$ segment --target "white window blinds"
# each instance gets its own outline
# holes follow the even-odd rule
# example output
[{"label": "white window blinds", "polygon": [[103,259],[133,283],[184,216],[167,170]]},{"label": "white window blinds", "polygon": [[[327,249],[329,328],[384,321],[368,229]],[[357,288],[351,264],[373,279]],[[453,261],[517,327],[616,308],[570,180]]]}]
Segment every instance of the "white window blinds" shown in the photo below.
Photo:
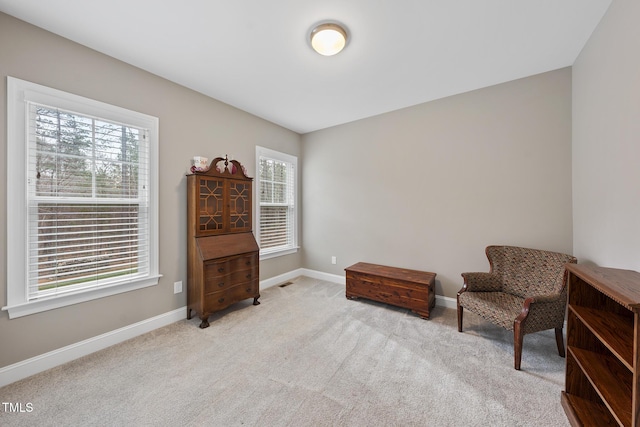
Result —
[{"label": "white window blinds", "polygon": [[296,191],[295,187],[296,179],[296,158],[262,148],[258,152],[259,196],[259,240],[260,250],[263,255],[297,248],[296,235],[296,206],[295,199]]},{"label": "white window blinds", "polygon": [[129,281],[149,274],[149,161],[148,130],[126,124],[113,122],[28,101],[27,121],[28,155],[27,202],[28,300]]}]

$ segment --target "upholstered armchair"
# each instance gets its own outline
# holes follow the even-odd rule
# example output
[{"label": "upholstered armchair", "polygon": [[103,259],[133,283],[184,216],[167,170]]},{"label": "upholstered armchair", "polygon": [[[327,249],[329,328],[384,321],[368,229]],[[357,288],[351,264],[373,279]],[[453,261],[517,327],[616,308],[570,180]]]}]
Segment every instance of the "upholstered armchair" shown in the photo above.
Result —
[{"label": "upholstered armchair", "polygon": [[465,283],[457,295],[458,330],[462,333],[463,315],[464,308],[499,326],[514,331],[514,351],[515,369],[520,371],[523,340],[524,335],[549,329],[554,329],[558,351],[561,357],[565,356],[563,333],[567,295],[565,264],[577,262],[576,258],[570,255],[548,251],[509,246],[488,246],[485,251],[490,265],[490,272],[461,273]]}]

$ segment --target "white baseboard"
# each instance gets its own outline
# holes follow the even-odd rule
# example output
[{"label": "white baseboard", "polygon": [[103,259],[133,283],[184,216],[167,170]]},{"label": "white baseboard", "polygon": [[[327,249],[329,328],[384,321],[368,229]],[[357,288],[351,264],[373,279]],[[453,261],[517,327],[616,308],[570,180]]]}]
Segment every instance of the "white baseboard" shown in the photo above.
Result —
[{"label": "white baseboard", "polygon": [[[302,268],[284,274],[271,279],[269,279],[260,283],[260,288],[263,289],[295,278],[301,276],[305,276],[316,279],[328,281],[344,285],[346,284],[346,278],[343,276]],[[457,309],[457,303],[455,298],[447,297],[439,295],[436,295],[436,305],[448,308]],[[270,282],[275,279],[273,283]]]},{"label": "white baseboard", "polygon": [[328,281],[344,285],[346,284],[346,279],[344,276],[333,274],[307,269],[302,269],[302,275],[315,279]]},{"label": "white baseboard", "polygon": [[[71,361],[143,334],[186,318],[186,306],[178,309],[88,339],[5,367],[0,368],[0,387],[1,387]],[[260,288],[265,289],[302,276],[323,280],[345,285],[346,280],[344,276],[301,268],[264,280],[260,282]],[[452,298],[436,295],[436,305],[456,309],[456,300]]]},{"label": "white baseboard", "polygon": [[300,268],[265,280],[260,282],[260,289],[265,289],[285,282],[301,276],[305,276],[316,279],[328,281],[345,285],[345,277],[338,275],[302,268]]},{"label": "white baseboard", "polygon": [[77,343],[4,367],[0,369],[0,387],[44,371],[119,343],[186,318],[186,306],[127,326],[122,328],[99,335]]},{"label": "white baseboard", "polygon": [[289,272],[267,279],[260,281],[260,286],[259,284],[260,289],[264,289],[278,285],[295,278],[303,275],[303,268],[298,268],[300,269],[293,270]]},{"label": "white baseboard", "polygon": [[439,295],[436,295],[436,304],[437,306],[441,306],[446,308],[457,309],[457,302],[455,298],[447,297]]}]

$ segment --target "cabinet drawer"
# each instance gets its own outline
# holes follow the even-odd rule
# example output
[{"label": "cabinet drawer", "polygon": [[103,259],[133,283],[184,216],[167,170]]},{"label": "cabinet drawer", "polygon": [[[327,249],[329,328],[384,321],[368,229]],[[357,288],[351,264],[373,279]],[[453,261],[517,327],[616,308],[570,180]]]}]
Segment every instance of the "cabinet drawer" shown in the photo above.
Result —
[{"label": "cabinet drawer", "polygon": [[210,293],[204,296],[204,308],[205,312],[214,312],[223,309],[236,302],[249,298],[258,296],[258,283],[257,279],[252,281],[236,285],[224,290]]},{"label": "cabinet drawer", "polygon": [[206,262],[205,261],[204,270],[205,281],[211,278],[225,276],[229,273],[238,270],[251,269],[257,265],[257,258],[254,254],[241,256],[224,258]]},{"label": "cabinet drawer", "polygon": [[224,275],[220,275],[208,278],[205,277],[204,292],[206,294],[227,289],[241,283],[246,283],[258,278],[257,268],[250,268],[236,271]]}]

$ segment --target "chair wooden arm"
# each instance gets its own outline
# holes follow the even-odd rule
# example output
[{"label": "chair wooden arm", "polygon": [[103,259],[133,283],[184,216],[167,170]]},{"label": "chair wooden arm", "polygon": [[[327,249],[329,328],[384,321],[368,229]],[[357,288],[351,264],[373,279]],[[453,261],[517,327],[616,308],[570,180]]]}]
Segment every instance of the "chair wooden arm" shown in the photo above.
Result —
[{"label": "chair wooden arm", "polygon": [[523,307],[520,315],[516,318],[515,322],[521,322],[528,316],[531,309],[537,304],[541,306],[548,303],[556,304],[562,300],[562,294],[555,294],[550,294],[534,296],[526,298],[523,303]]}]

